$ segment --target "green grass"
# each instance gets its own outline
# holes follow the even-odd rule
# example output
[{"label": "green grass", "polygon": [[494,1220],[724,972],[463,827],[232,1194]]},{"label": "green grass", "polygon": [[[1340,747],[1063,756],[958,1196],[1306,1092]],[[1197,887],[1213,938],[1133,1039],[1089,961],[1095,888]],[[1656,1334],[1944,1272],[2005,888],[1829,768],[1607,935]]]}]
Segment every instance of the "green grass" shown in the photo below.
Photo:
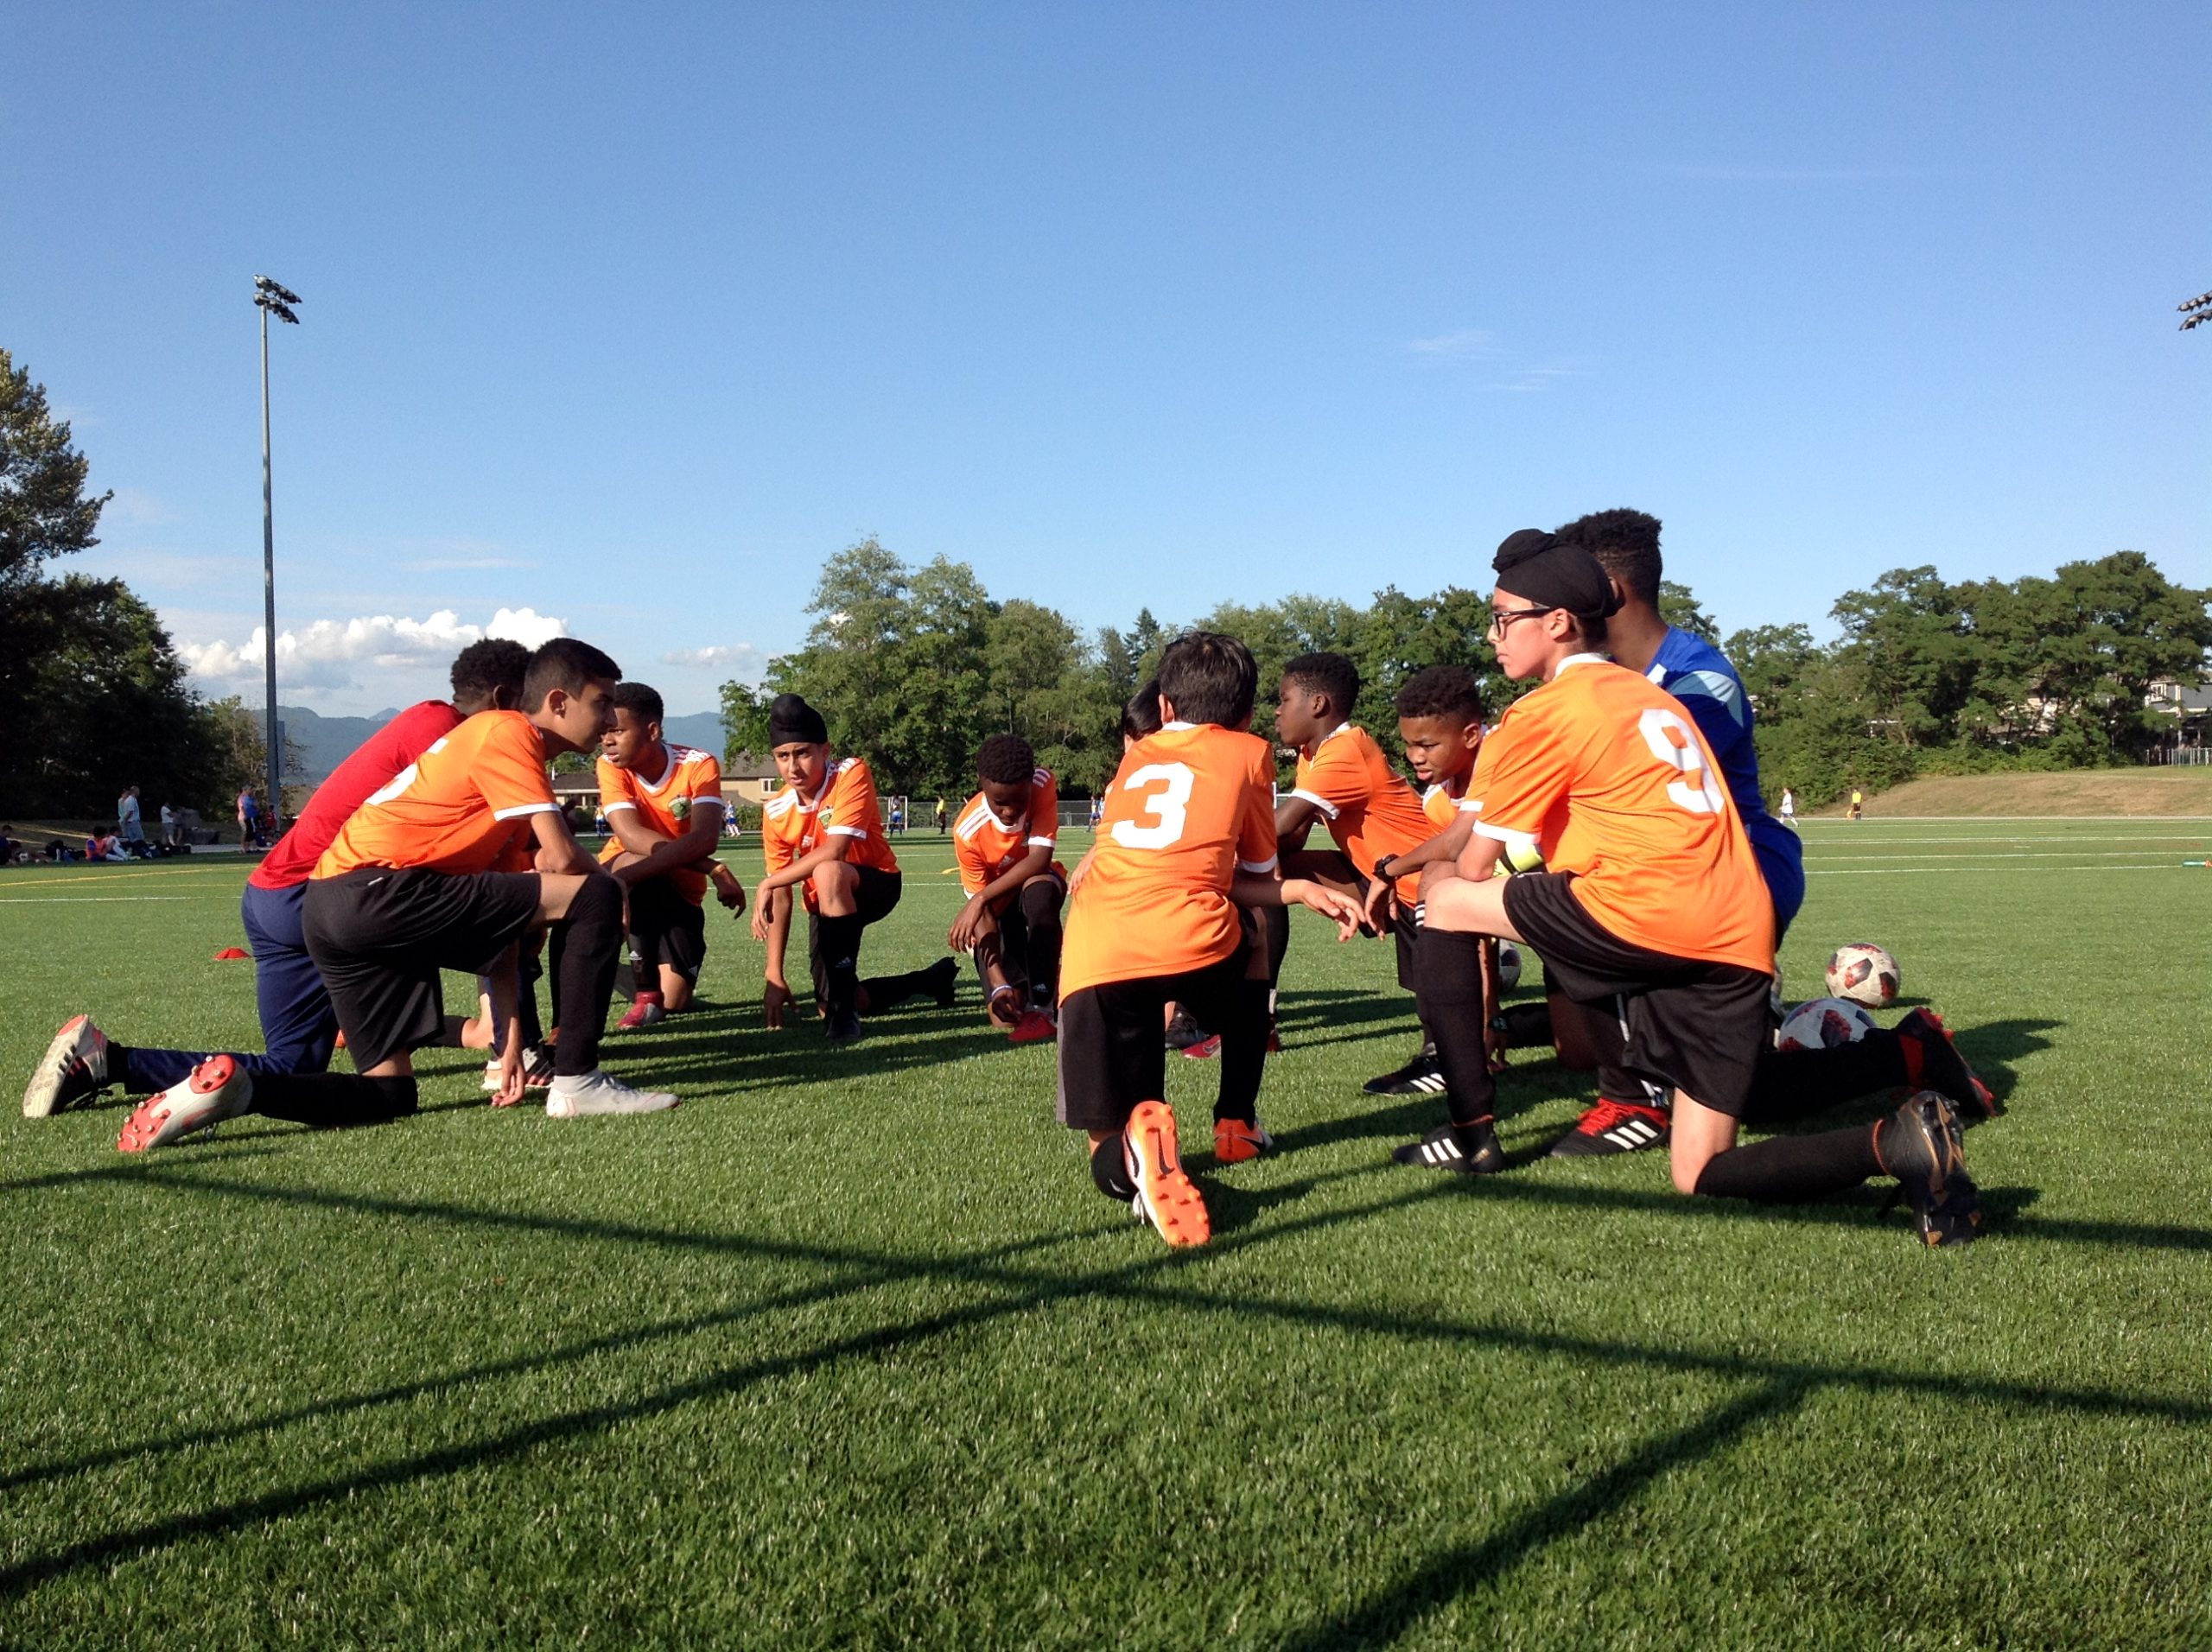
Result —
[{"label": "green grass", "polygon": [[[1432,1122],[1430,1106],[1362,1097],[1357,1083],[1405,1055],[1414,1026],[1382,944],[1338,947],[1301,921],[1262,1110],[1286,1152],[1224,1171],[1193,1153],[1217,1222],[1213,1246],[1173,1255],[1093,1192],[1071,1134],[1052,1123],[1052,1049],[1011,1050],[984,1029],[971,984],[958,1011],[887,1016],[849,1051],[756,1026],[758,950],[717,913],[703,1010],[611,1049],[610,1064],[685,1096],[672,1116],[561,1123],[480,1105],[478,1058],[431,1052],[423,1117],[385,1129],[326,1135],[252,1119],[139,1161],[113,1153],[120,1105],[0,1124],[9,1262],[0,1388],[0,1643],[628,1645],[2204,1646],[2212,1637],[2203,1539],[2212,1504],[2212,1226],[2206,1209],[2212,872],[2198,870],[2212,828],[2166,823],[1808,823],[1812,893],[1784,960],[1796,996],[1840,941],[1881,940],[2012,1102],[1968,1147],[1992,1219],[1983,1243],[1925,1253],[1877,1194],[1775,1212],[1675,1198],[1659,1158],[1533,1162],[1479,1185],[1390,1166],[1386,1149]],[[0,873],[1,1069],[24,1074],[56,1022],[85,1007],[124,1040],[252,1043],[251,967],[209,962],[234,942],[239,867],[206,862]],[[957,902],[942,839],[911,839],[902,908],[871,937],[871,969],[937,956]],[[1503,1088],[1508,1147],[1531,1153],[1574,1116],[1580,1083],[1526,1058]],[[1173,1062],[1173,1096],[1201,1137],[1213,1069]]]}]

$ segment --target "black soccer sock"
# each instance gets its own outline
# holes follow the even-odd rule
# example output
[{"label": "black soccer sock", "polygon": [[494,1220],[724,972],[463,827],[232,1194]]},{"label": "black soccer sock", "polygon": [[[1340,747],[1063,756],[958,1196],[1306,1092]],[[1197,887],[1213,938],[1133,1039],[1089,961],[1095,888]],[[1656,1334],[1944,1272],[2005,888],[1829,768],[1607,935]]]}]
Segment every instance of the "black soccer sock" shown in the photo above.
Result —
[{"label": "black soccer sock", "polygon": [[555,1003],[561,1034],[555,1049],[556,1077],[582,1077],[594,1071],[622,942],[622,895],[613,878],[596,874],[586,877],[573,896],[566,916],[552,926],[549,960],[555,983]]},{"label": "black soccer sock", "polygon": [[1267,958],[1268,984],[1272,988],[1279,984],[1290,937],[1290,915],[1287,907],[1270,905],[1256,909]]},{"label": "black soccer sock", "polygon": [[1062,940],[1062,892],[1056,881],[1039,878],[1024,887],[1019,900],[1027,932],[1027,975],[1033,998],[1048,1001],[1056,996]]},{"label": "black soccer sock", "polygon": [[1741,1121],[1749,1125],[1776,1126],[1795,1122],[1817,1112],[1867,1094],[1905,1085],[1909,1081],[1902,1039],[1893,1031],[1878,1028],[1856,1041],[1824,1049],[1783,1052],[1762,1048]]},{"label": "black soccer sock", "polygon": [[1221,1038],[1219,1088],[1214,1111],[1215,1121],[1232,1119],[1249,1123],[1256,1123],[1256,1101],[1263,1075],[1270,1021],[1268,984],[1263,981],[1247,979],[1237,982],[1231,999],[1229,1026],[1217,1029]]},{"label": "black soccer sock", "polygon": [[[546,971],[535,950],[524,948],[518,961],[517,1019],[519,1024],[523,1043],[525,1048],[542,1047],[545,1041],[537,997],[537,984]],[[495,1045],[494,1049],[503,1048],[503,1045]]]},{"label": "black soccer sock", "polygon": [[416,1080],[412,1076],[372,1077],[325,1072],[317,1074],[262,1075],[252,1078],[251,1112],[327,1129],[374,1124],[416,1114],[418,1103]]},{"label": "black soccer sock", "polygon": [[1421,1025],[1435,1043],[1438,1063],[1446,1081],[1446,1114],[1453,1124],[1465,1127],[1492,1117],[1495,1110],[1495,1085],[1488,1068],[1480,936],[1424,926],[1414,945],[1415,1001]]},{"label": "black soccer sock", "polygon": [[[825,915],[817,917],[817,942],[823,968],[828,1001],[824,1007],[833,1016],[842,1010],[855,1010],[858,988],[857,956],[865,926],[858,914]],[[880,1007],[872,999],[871,1007]]]},{"label": "black soccer sock", "polygon": [[1802,1136],[1780,1136],[1737,1147],[1713,1157],[1700,1173],[1694,1191],[1700,1196],[1737,1198],[1770,1204],[1802,1203],[1853,1187],[1881,1172],[1872,1126]]}]

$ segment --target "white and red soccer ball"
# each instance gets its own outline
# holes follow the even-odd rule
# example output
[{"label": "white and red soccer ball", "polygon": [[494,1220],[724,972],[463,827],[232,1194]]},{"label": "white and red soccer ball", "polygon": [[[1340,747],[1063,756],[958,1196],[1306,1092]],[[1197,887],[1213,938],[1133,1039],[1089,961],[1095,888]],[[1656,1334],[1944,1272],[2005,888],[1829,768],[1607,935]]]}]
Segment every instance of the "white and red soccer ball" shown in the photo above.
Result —
[{"label": "white and red soccer ball", "polygon": [[1884,948],[1872,944],[1851,944],[1838,949],[1831,956],[1826,969],[1826,984],[1830,995],[1873,1008],[1885,1008],[1895,1001],[1900,989],[1901,974],[1895,957]]},{"label": "white and red soccer ball", "polygon": [[1861,1005],[1837,997],[1815,999],[1798,1007],[1783,1018],[1777,1035],[1777,1049],[1784,1052],[1831,1048],[1859,1040],[1877,1026],[1870,1012]]}]

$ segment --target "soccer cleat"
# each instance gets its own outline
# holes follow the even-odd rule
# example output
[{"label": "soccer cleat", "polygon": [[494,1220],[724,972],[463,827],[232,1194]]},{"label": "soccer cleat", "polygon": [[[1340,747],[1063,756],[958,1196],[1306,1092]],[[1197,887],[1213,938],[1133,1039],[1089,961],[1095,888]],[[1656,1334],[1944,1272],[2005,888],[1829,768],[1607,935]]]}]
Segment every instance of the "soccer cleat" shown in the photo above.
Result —
[{"label": "soccer cleat", "polygon": [[1217,1162],[1224,1165],[1249,1161],[1274,1148],[1274,1140],[1256,1118],[1250,1121],[1233,1119],[1217,1119],[1214,1125],[1214,1153]]},{"label": "soccer cleat", "polygon": [[825,1023],[825,1036],[830,1043],[843,1043],[857,1040],[862,1034],[862,1023],[857,1008],[849,1004],[829,1009]]},{"label": "soccer cleat", "polygon": [[1504,1154],[1488,1121],[1467,1128],[1448,1124],[1433,1129],[1419,1141],[1406,1144],[1392,1151],[1393,1160],[1398,1164],[1467,1174],[1493,1174],[1505,1168]]},{"label": "soccer cleat", "polygon": [[1007,1033],[1011,1045],[1022,1045],[1054,1039],[1057,1031],[1056,1024],[1050,1016],[1039,1011],[1032,1010],[1024,1013]]},{"label": "soccer cleat", "polygon": [[1186,1011],[1179,1007],[1165,1031],[1166,1047],[1184,1052],[1206,1039],[1210,1036]]},{"label": "soccer cleat", "polygon": [[1948,1100],[1936,1090],[1924,1089],[1909,1098],[1894,1115],[1876,1125],[1873,1142],[1877,1160],[1885,1172],[1895,1178],[1911,1210],[1923,1242],[1933,1248],[1964,1244],[1976,1237],[1982,1223],[1977,1191],[1964,1166],[1959,1123]]},{"label": "soccer cleat", "polygon": [[1916,1089],[1926,1088],[1941,1091],[1967,1118],[1983,1122],[2004,1110],[1992,1091],[1956,1050],[1953,1038],[1939,1013],[1924,1007],[1916,1007],[1901,1019],[1893,1030],[1900,1039],[1910,1085]]},{"label": "soccer cleat", "polygon": [[1278,1022],[1271,1013],[1266,1047],[1267,1053],[1280,1053],[1283,1048]]},{"label": "soccer cleat", "polygon": [[950,1008],[954,1005],[960,963],[955,958],[948,956],[940,959],[922,972],[930,980],[927,988],[939,1008]]},{"label": "soccer cleat", "polygon": [[[550,1085],[555,1074],[550,1052],[538,1046],[525,1045],[522,1052],[524,1089],[543,1089]],[[486,1062],[482,1087],[486,1093],[497,1093],[501,1087],[499,1063],[496,1058]]]},{"label": "soccer cleat", "polygon": [[631,1031],[656,1024],[667,1016],[664,996],[658,992],[639,992],[635,995],[630,1007],[618,1022],[618,1031]]},{"label": "soccer cleat", "polygon": [[108,1039],[84,1014],[79,1014],[64,1024],[53,1038],[22,1096],[22,1113],[28,1118],[45,1118],[79,1100],[96,1096],[109,1085]]},{"label": "soccer cleat", "polygon": [[1416,1056],[1401,1067],[1366,1081],[1362,1087],[1363,1092],[1374,1095],[1406,1096],[1441,1096],[1449,1089],[1433,1045],[1425,1044]]},{"label": "soccer cleat", "polygon": [[1594,1156],[1639,1151],[1667,1145],[1670,1138],[1670,1115],[1662,1108],[1601,1099],[1584,1113],[1572,1129],[1552,1144],[1548,1156],[1567,1157]]},{"label": "soccer cleat", "polygon": [[643,1091],[630,1087],[599,1069],[580,1077],[556,1077],[549,1090],[545,1109],[548,1118],[571,1118],[587,1116],[643,1114],[673,1109],[678,1103],[677,1097],[671,1093]]},{"label": "soccer cleat", "polygon": [[1141,1218],[1148,1222],[1171,1247],[1202,1246],[1211,1236],[1210,1221],[1201,1193],[1180,1166],[1173,1113],[1162,1101],[1143,1101],[1134,1109],[1123,1133],[1127,1169],[1136,1190],[1132,1208]]},{"label": "soccer cleat", "polygon": [[116,1143],[119,1152],[136,1153],[166,1145],[248,1110],[253,1090],[250,1075],[228,1054],[217,1054],[201,1062],[187,1079],[143,1102],[128,1118]]},{"label": "soccer cleat", "polygon": [[1194,1043],[1179,1050],[1179,1053],[1185,1058],[1196,1060],[1213,1059],[1218,1055],[1222,1042],[1220,1035],[1208,1033]]}]

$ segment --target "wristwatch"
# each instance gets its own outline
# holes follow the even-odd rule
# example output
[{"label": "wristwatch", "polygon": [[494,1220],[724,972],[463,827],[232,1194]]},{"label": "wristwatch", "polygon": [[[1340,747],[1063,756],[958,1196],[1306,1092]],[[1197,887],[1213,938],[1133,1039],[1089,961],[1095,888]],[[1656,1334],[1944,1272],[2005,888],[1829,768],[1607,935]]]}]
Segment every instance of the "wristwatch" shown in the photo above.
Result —
[{"label": "wristwatch", "polygon": [[1374,863],[1373,876],[1378,881],[1393,881],[1389,868],[1394,865],[1396,856],[1387,854]]}]

